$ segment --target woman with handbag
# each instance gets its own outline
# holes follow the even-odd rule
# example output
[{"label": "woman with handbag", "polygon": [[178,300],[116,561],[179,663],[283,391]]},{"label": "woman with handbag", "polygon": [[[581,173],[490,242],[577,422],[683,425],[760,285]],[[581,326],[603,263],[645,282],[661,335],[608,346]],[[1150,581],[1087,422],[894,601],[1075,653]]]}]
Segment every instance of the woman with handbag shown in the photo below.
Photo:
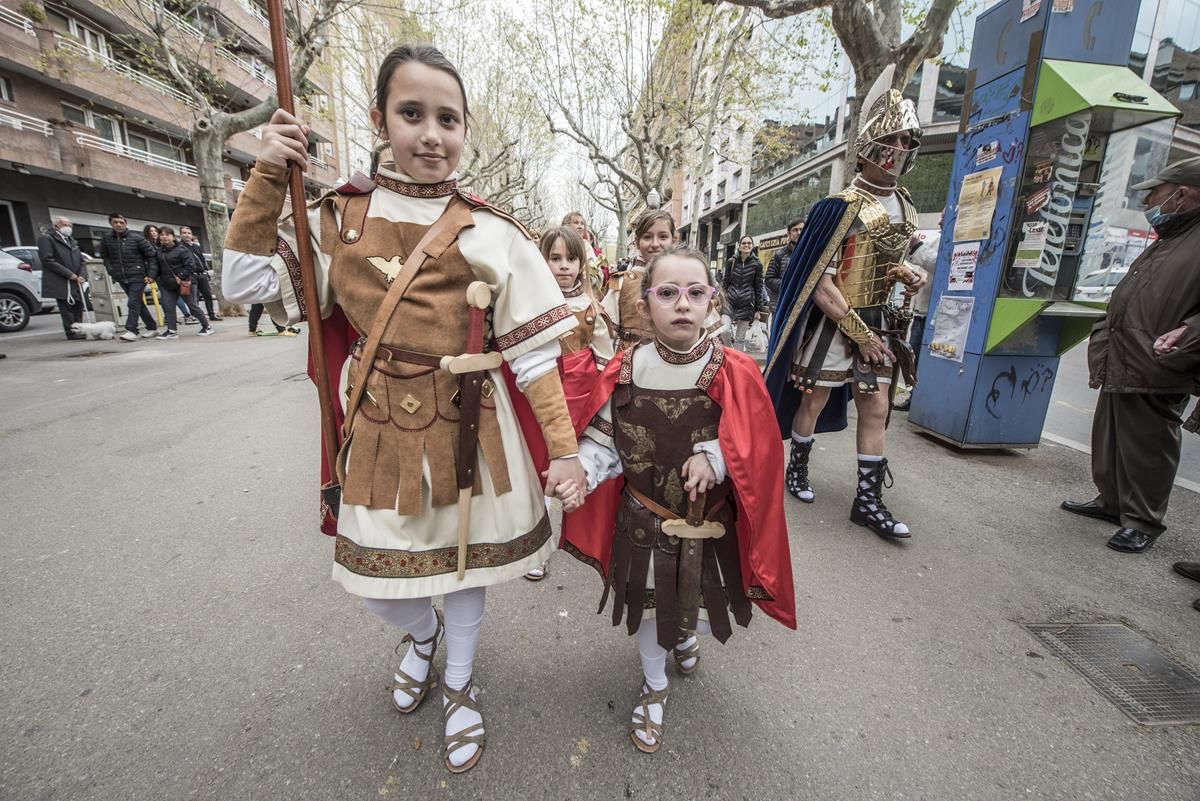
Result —
[{"label": "woman with handbag", "polygon": [[184,303],[191,315],[200,322],[199,336],[209,336],[212,332],[208,319],[193,297],[192,284],[194,277],[204,268],[195,253],[183,243],[176,240],[174,230],[164,225],[159,231],[159,248],[156,254],[156,262],[150,265],[149,280],[157,281],[160,288],[165,325],[156,338],[160,340],[177,339],[177,302]]}]

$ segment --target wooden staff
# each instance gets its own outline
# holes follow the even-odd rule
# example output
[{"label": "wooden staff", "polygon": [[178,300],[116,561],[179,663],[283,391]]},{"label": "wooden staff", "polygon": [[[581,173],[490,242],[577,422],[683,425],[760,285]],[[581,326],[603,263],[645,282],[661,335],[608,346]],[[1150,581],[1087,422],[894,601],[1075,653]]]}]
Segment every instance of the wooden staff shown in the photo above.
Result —
[{"label": "wooden staff", "polygon": [[[307,318],[310,332],[308,340],[318,392],[323,442],[331,481],[336,481],[336,460],[339,449],[334,412],[334,397],[326,360],[323,330],[305,197],[302,170],[296,162],[289,161],[290,170],[289,185],[302,287],[308,311]],[[283,0],[266,0],[277,90],[280,108],[294,116],[295,108],[283,4]]]}]

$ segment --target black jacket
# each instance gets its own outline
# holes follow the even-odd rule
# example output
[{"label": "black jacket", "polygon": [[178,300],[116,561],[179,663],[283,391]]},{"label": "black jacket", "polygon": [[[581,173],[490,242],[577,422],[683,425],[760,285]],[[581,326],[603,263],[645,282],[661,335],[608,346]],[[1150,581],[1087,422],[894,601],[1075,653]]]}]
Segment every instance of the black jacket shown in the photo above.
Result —
[{"label": "black jacket", "polygon": [[103,235],[101,242],[101,254],[109,275],[120,284],[145,280],[149,269],[155,260],[155,248],[139,233],[128,231],[119,235],[110,230]]},{"label": "black jacket", "polygon": [[723,311],[734,321],[752,321],[757,313],[766,310],[767,299],[764,282],[763,267],[757,256],[752,254],[745,261],[739,256],[732,257],[727,262],[722,283],[726,301]]},{"label": "black jacket", "polygon": [[771,311],[774,311],[779,296],[782,277],[787,268],[794,245],[789,242],[774,253],[769,263],[765,279],[765,284],[768,295],[768,305]]},{"label": "black jacket", "polygon": [[150,271],[150,277],[167,287],[173,289],[178,287],[178,279],[192,279],[204,270],[203,264],[192,249],[180,242],[176,243],[171,249],[158,251],[156,260]]},{"label": "black jacket", "polygon": [[[57,299],[66,299],[71,288],[70,280],[74,276],[83,276],[86,280],[86,272],[84,258],[76,241],[72,238],[65,239],[56,231],[49,231],[38,238],[37,243],[39,258],[42,265],[42,296]],[[74,294],[81,297],[80,291],[76,290]]]}]

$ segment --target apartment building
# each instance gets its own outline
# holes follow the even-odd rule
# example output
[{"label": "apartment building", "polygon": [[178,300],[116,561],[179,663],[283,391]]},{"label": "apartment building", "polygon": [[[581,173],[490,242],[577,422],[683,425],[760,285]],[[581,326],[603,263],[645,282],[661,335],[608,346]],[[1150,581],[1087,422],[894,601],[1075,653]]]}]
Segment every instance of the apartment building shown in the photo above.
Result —
[{"label": "apartment building", "polygon": [[[56,214],[70,215],[83,250],[95,253],[110,211],[121,211],[137,229],[147,223],[192,226],[206,247],[199,185],[188,139],[198,109],[195,100],[146,57],[144,18],[165,17],[182,57],[202,66],[209,76],[208,93],[227,111],[248,108],[276,93],[265,10],[253,0],[212,0],[187,4],[188,14],[164,0],[0,0],[0,244],[31,244]],[[334,108],[328,67],[318,61],[300,87],[299,107],[312,126],[308,188],[312,193],[337,184],[341,173],[336,153]],[[257,130],[231,136],[225,145],[226,204],[232,208],[261,146]],[[297,10],[311,13],[312,7],[302,0]]]}]

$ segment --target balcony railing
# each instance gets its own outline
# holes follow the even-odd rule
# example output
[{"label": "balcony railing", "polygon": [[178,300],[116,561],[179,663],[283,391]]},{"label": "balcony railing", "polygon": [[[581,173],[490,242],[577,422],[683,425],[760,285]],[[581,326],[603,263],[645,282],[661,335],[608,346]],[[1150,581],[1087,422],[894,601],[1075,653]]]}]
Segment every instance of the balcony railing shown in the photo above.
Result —
[{"label": "balcony railing", "polygon": [[258,21],[265,27],[269,27],[269,20],[257,6],[250,0],[239,0],[239,3],[247,13]]},{"label": "balcony railing", "polygon": [[107,55],[91,49],[76,39],[56,34],[57,48],[101,64],[107,69],[192,108],[196,108],[196,104],[190,96],[162,81],[147,75],[142,72]]},{"label": "balcony railing", "polygon": [[27,34],[31,36],[36,36],[32,20],[25,16],[3,6],[0,6],[0,21],[13,26],[20,28]]},{"label": "balcony railing", "polygon": [[219,46],[215,48],[219,55],[245,72],[271,88],[276,88],[276,82],[274,77],[268,69],[258,67],[254,64],[238,56],[225,48]]},{"label": "balcony railing", "polygon": [[245,189],[246,183],[244,180],[236,179],[231,179],[231,188],[239,192]]},{"label": "balcony railing", "polygon": [[83,134],[77,134],[76,139],[77,144],[89,148],[98,150],[191,177],[197,177],[198,173],[196,167],[188,163],[163,157],[145,150],[134,148],[93,135]]},{"label": "balcony railing", "polygon": [[165,8],[162,4],[148,0],[139,0],[141,5],[155,15],[171,22],[176,29],[202,43],[205,37],[199,29],[181,17]]},{"label": "balcony railing", "polygon": [[38,132],[47,137],[51,136],[52,128],[50,124],[43,120],[16,112],[8,109],[0,108],[0,125],[5,125],[19,131],[24,130],[30,130]]},{"label": "balcony railing", "polygon": [[309,162],[313,165],[325,169],[329,169],[329,164],[318,156],[310,154],[309,158]]}]

